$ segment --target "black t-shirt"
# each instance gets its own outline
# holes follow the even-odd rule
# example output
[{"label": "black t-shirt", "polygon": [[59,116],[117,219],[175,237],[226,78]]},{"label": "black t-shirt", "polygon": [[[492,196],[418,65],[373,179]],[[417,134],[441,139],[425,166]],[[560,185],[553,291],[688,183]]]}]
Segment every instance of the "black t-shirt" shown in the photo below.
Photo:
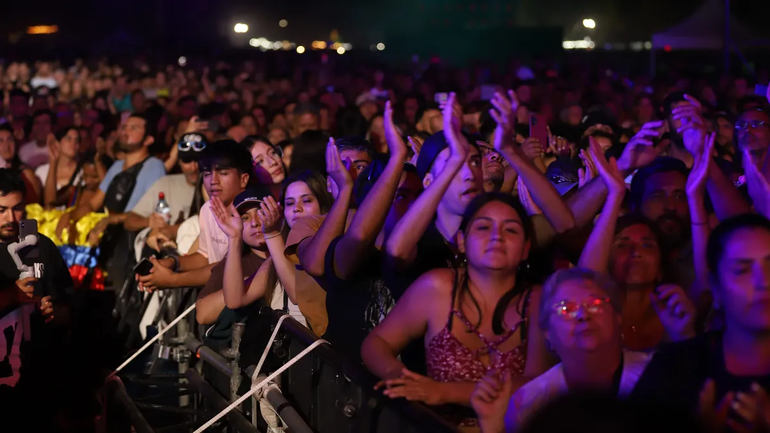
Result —
[{"label": "black t-shirt", "polygon": [[413,282],[423,274],[433,269],[453,267],[456,253],[449,245],[437,228],[434,221],[428,227],[426,231],[417,243],[417,254],[414,262],[405,269],[387,269],[385,273],[387,285],[402,295]]},{"label": "black t-shirt", "polygon": [[380,323],[395,304],[396,299],[381,276],[382,253],[373,247],[366,262],[351,279],[345,280],[337,278],[334,271],[334,252],[341,236],[332,241],[325,255],[325,272],[322,286],[327,294],[326,303],[329,322],[324,338],[332,344],[336,350],[355,361],[360,363],[360,349],[363,341],[371,330]]},{"label": "black t-shirt", "polygon": [[728,391],[745,392],[750,391],[750,385],[755,382],[765,389],[770,391],[770,375],[754,377],[736,376],[728,372],[725,366],[721,332],[709,332],[688,340],[664,346],[659,352],[655,354],[643,373],[630,397],[631,401],[665,404],[671,407],[677,407],[692,411],[698,411],[700,393],[706,380],[711,379],[715,380],[717,402],[721,400]]},{"label": "black t-shirt", "polygon": [[[46,296],[51,296],[55,305],[66,300],[74,291],[74,285],[68,269],[58,249],[50,239],[39,233],[37,245],[24,248],[18,254],[23,264],[33,267],[35,263],[43,263],[43,274],[41,280],[35,283],[35,295]],[[17,268],[7,249],[8,244],[0,242],[0,290],[18,290],[15,283],[19,278],[20,272]],[[7,311],[0,311],[0,317],[4,315]]]}]

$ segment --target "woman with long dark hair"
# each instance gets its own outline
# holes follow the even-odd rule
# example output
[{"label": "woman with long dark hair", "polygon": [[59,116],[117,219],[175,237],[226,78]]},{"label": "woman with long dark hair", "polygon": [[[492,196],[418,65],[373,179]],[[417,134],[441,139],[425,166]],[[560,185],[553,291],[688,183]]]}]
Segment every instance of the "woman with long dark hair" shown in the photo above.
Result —
[{"label": "woman with long dark hair", "polygon": [[66,207],[70,203],[73,196],[82,179],[82,169],[78,155],[80,140],[80,134],[78,128],[70,127],[61,130],[54,136],[54,140],[49,140],[49,162],[38,167],[35,173],[44,186],[44,192],[43,203],[46,208]]},{"label": "woman with long dark hair", "polygon": [[[391,398],[402,397],[435,405],[450,403],[469,405],[474,386],[488,371],[495,370],[509,374],[519,385],[545,371],[551,364],[543,335],[537,326],[527,326],[538,321],[539,290],[523,281],[523,272],[526,268],[532,230],[528,216],[514,196],[497,193],[485,193],[476,198],[467,206],[458,235],[458,246],[463,260],[461,265],[452,269],[435,269],[424,274],[409,288],[384,321],[371,332],[362,347],[362,356],[368,368],[384,380],[380,385],[388,388],[383,392]],[[411,340],[424,339],[428,378],[405,369],[398,356]]]}]

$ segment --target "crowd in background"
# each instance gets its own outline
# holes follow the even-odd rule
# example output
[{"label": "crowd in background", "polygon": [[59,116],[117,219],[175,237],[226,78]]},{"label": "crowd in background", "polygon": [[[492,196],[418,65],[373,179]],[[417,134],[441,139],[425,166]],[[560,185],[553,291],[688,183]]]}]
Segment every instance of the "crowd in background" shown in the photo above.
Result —
[{"label": "crowd in background", "polygon": [[[10,63],[0,67],[2,95],[0,134],[0,229],[12,230],[1,241],[12,240],[23,208],[58,248],[73,283],[65,290],[50,288],[40,306],[48,322],[66,309],[101,308],[101,304],[70,302],[78,291],[101,290],[111,294],[132,281],[148,296],[160,290],[200,286],[195,313],[209,347],[229,348],[232,323],[245,322],[250,330],[241,345],[262,348],[270,334],[255,312],[264,305],[285,311],[342,354],[381,379],[377,386],[385,396],[423,402],[460,427],[491,432],[516,431],[537,424],[539,410],[571,391],[601,391],[635,404],[658,403],[706,418],[711,428],[744,431],[770,428],[770,221],[770,113],[770,94],[754,94],[755,79],[679,74],[657,79],[617,75],[601,69],[573,70],[540,63],[503,69],[452,68],[433,63],[419,69],[344,68],[320,65],[280,75],[261,62],[217,63],[205,68],[155,67],[139,62],[123,66],[78,61],[71,65],[54,62]],[[13,288],[27,294],[33,281],[17,281]],[[147,272],[133,269],[146,258]]]}]

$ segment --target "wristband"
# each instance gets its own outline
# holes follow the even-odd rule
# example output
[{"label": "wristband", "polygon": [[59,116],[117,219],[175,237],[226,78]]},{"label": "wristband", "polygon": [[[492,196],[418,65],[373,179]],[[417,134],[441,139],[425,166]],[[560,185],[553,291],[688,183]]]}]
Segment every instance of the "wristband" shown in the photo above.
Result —
[{"label": "wristband", "polygon": [[178,258],[176,256],[172,255],[168,255],[168,258],[171,258],[173,261],[173,267],[171,270],[175,272],[176,272],[179,266]]},{"label": "wristband", "polygon": [[264,234],[264,239],[266,240],[271,239],[276,237],[281,236],[281,232],[277,232],[275,233],[270,235]]}]

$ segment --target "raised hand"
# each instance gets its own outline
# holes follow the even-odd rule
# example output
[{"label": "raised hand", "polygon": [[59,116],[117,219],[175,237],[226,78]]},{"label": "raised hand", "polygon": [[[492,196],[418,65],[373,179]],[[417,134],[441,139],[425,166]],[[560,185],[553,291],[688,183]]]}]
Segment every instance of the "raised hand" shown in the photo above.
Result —
[{"label": "raised hand", "polygon": [[713,133],[708,136],[707,142],[701,153],[695,156],[695,160],[691,171],[687,179],[686,190],[689,197],[702,197],[705,192],[706,181],[708,178],[713,150],[717,134]]},{"label": "raised hand", "polygon": [[579,168],[578,170],[579,182],[578,187],[581,188],[592,180],[597,175],[597,171],[596,166],[590,153],[585,150],[580,150],[579,158],[583,161],[585,168]]},{"label": "raised hand", "polygon": [[260,209],[257,213],[261,223],[263,233],[266,239],[279,235],[283,227],[283,223],[284,221],[282,207],[272,196],[263,197],[263,201],[260,205]]},{"label": "raised hand", "polygon": [[689,300],[683,289],[679,285],[667,284],[658,287],[654,292],[650,294],[651,302],[660,320],[672,341],[682,341],[695,335],[695,330],[694,326],[696,315],[696,310],[693,304]]},{"label": "raised hand", "polygon": [[770,184],[763,174],[759,170],[753,161],[752,156],[748,148],[744,147],[743,152],[743,162],[747,185],[749,194],[752,199],[755,210],[764,216],[770,218]]},{"label": "raised hand", "polygon": [[393,111],[390,100],[386,102],[384,117],[384,130],[385,138],[390,154],[390,158],[395,158],[400,161],[405,161],[407,153],[407,148],[393,121]]},{"label": "raised hand", "polygon": [[341,189],[345,186],[352,187],[353,183],[353,180],[347,168],[343,163],[340,156],[339,151],[333,138],[330,138],[326,148],[326,165],[328,174],[339,188]]},{"label": "raised hand", "polygon": [[684,142],[685,148],[694,156],[698,155],[701,153],[706,141],[708,132],[707,124],[702,115],[702,106],[697,99],[689,95],[684,95],[684,97],[689,103],[676,108],[672,112],[672,116],[674,120],[678,120],[682,122],[682,126],[678,128],[677,132],[681,134]]},{"label": "raised hand", "polygon": [[412,165],[416,166],[423,143],[419,137],[408,136],[407,138],[410,146],[414,154],[411,161]]},{"label": "raised hand", "polygon": [[513,132],[516,121],[516,110],[518,107],[518,100],[514,91],[508,91],[508,97],[503,93],[497,91],[491,101],[494,108],[490,109],[490,114],[497,124],[494,134],[494,146],[497,151],[504,154],[510,154],[516,151],[516,145]]},{"label": "raised hand", "polygon": [[525,141],[521,146],[521,150],[528,159],[534,160],[543,156],[545,151],[544,146],[537,138],[533,137],[528,137]]},{"label": "raised hand", "polygon": [[604,181],[610,194],[618,196],[623,196],[626,192],[626,185],[623,177],[614,158],[607,160],[601,147],[593,137],[590,137],[589,151],[596,167],[598,173]]},{"label": "raised hand", "polygon": [[663,152],[665,146],[654,146],[653,138],[660,138],[663,132],[664,121],[654,121],[646,123],[638,133],[632,137],[626,146],[618,162],[618,167],[625,173],[629,173],[648,165]]},{"label": "raised hand", "polygon": [[555,157],[571,155],[571,151],[570,149],[569,142],[563,137],[553,135],[549,127],[547,127],[548,137],[548,148],[545,152],[551,154]]},{"label": "raised hand", "polygon": [[[450,158],[453,157],[464,161],[467,157],[470,151],[470,145],[462,134],[460,128],[460,124],[456,120],[452,109],[444,109],[443,114],[444,133],[450,149]],[[453,107],[455,104],[456,97],[454,93],[450,93],[445,105],[447,107]]]},{"label": "raised hand", "polygon": [[60,156],[61,156],[60,147],[53,134],[49,133],[46,140],[48,149],[49,161],[52,163],[59,160]]},{"label": "raised hand", "polygon": [[212,213],[213,213],[215,221],[222,232],[226,234],[230,240],[236,240],[241,238],[243,229],[243,224],[240,215],[232,204],[227,208],[218,197],[212,197],[210,200]]}]

